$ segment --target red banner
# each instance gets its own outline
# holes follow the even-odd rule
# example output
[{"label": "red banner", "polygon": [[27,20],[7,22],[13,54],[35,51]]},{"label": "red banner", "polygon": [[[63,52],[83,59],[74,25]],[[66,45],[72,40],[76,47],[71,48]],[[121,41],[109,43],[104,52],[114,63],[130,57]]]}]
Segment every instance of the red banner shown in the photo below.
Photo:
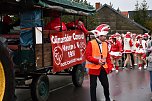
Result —
[{"label": "red banner", "polygon": [[54,72],[58,72],[73,66],[77,64],[80,64],[85,61],[85,57],[86,43],[85,34],[78,30],[73,30],[71,31],[67,31],[55,33],[50,35],[51,45],[52,45],[53,59],[53,70]]}]

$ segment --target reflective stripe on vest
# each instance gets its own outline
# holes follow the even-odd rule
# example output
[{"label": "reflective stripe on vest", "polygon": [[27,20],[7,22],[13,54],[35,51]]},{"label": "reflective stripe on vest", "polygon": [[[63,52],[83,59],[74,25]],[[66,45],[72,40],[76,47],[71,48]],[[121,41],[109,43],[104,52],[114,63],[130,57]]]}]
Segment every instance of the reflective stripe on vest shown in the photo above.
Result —
[{"label": "reflective stripe on vest", "polygon": [[[92,40],[91,42],[92,46],[92,56],[97,59],[101,59],[101,54],[103,57],[103,59],[106,59],[108,51],[107,44],[106,42],[102,42],[102,55],[100,52],[99,46],[96,40]],[[86,60],[86,68],[93,69],[98,69],[102,66],[98,64],[98,65],[92,63]],[[108,68],[107,63],[104,64],[106,65],[103,65],[104,68]]]}]

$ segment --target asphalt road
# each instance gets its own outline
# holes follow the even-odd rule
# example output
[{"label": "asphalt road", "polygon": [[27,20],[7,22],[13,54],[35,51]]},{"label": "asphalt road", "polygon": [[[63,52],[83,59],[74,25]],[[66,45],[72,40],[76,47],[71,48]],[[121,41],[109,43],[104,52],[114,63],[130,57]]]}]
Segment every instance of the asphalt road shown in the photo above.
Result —
[{"label": "asphalt road", "polygon": [[[149,79],[149,72],[145,70],[141,70],[141,71],[136,68],[134,69],[130,69],[120,70],[118,74],[114,72],[108,75],[110,84],[110,90],[111,98],[117,101],[150,101],[150,97],[151,93],[150,94]],[[48,101],[90,101],[89,84],[89,76],[86,76],[82,87],[78,88],[74,87],[74,86],[72,83],[71,76],[49,76],[50,80],[50,93]],[[18,97],[17,101],[32,101],[31,99],[30,90],[26,89],[26,90],[17,89],[16,92],[17,97]],[[97,97],[98,101],[104,101],[103,90],[102,85],[101,87],[100,82],[98,82],[97,93]]]}]

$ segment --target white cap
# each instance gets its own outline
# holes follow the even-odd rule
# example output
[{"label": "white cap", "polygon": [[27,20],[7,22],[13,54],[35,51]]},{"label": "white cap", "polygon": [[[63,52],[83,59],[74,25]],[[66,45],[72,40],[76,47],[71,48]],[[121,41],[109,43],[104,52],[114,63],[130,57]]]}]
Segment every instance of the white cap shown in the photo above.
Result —
[{"label": "white cap", "polygon": [[100,36],[101,35],[107,35],[110,29],[109,25],[105,24],[100,24],[102,25],[99,25],[95,30],[89,31],[93,33],[96,38]]}]

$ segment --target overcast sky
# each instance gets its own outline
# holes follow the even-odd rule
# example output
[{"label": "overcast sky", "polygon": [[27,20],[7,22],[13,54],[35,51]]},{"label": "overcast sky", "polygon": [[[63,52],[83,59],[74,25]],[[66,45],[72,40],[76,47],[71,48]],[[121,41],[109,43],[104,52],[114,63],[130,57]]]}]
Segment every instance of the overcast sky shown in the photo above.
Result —
[{"label": "overcast sky", "polygon": [[[135,9],[135,5],[137,2],[138,1],[140,5],[143,1],[144,0],[88,0],[86,1],[91,3],[91,6],[92,4],[94,7],[96,2],[100,2],[102,5],[106,3],[106,4],[110,4],[110,1],[113,5],[113,8],[117,9],[119,7],[120,10],[123,11],[131,11]],[[149,10],[152,10],[152,0],[146,0],[148,7],[149,5]]]}]

